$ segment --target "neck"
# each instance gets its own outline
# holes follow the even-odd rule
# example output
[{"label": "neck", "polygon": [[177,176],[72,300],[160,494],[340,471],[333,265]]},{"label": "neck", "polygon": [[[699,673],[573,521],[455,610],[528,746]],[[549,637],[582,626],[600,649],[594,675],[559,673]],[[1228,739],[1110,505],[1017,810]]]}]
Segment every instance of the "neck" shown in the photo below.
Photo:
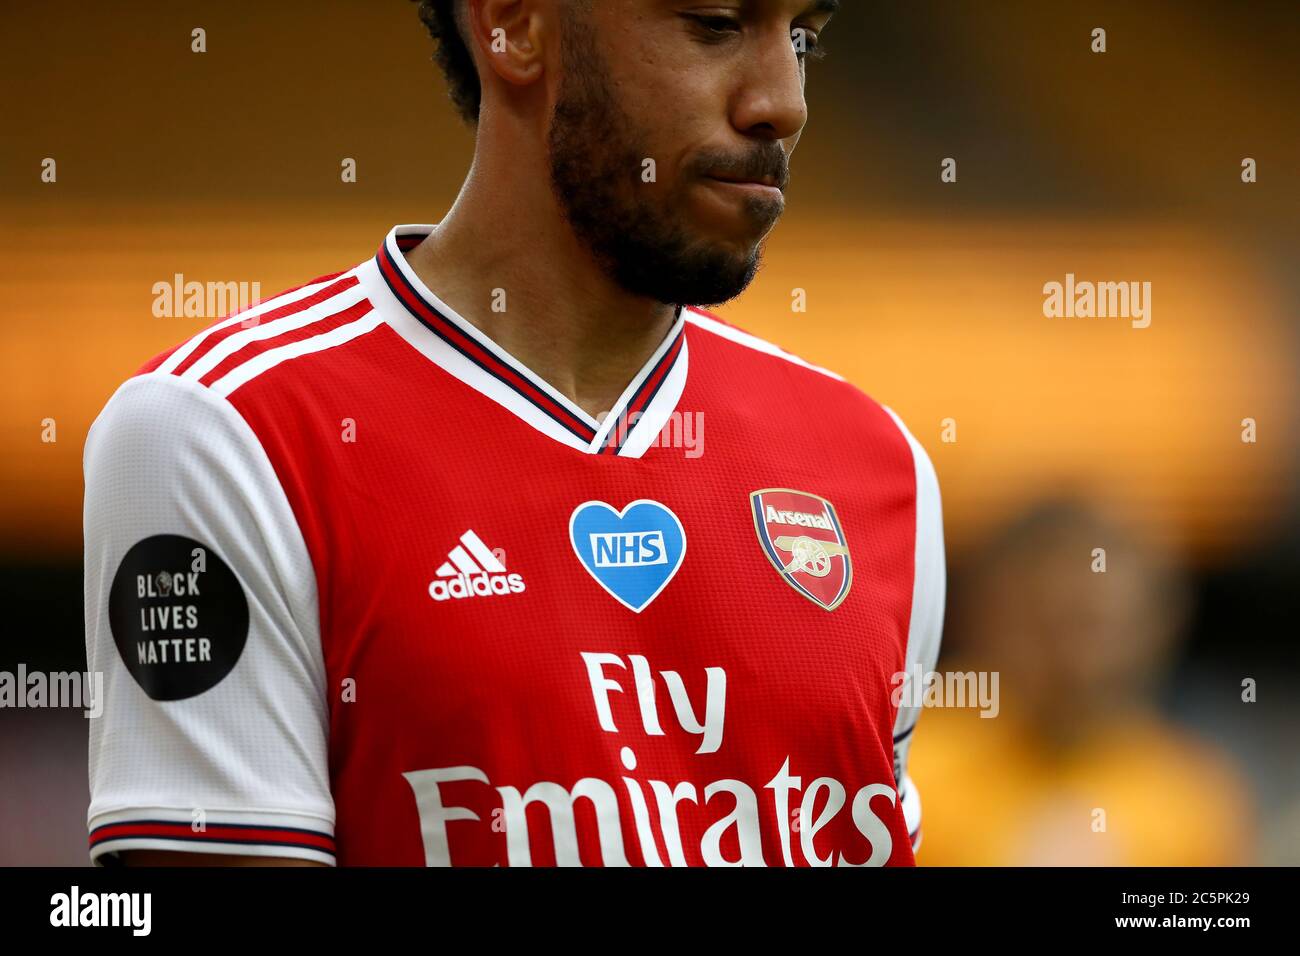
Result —
[{"label": "neck", "polygon": [[444,302],[593,418],[610,409],[663,340],[674,322],[676,307],[627,294],[606,277],[568,228],[550,189],[538,190],[534,181],[519,171],[530,167],[516,155],[510,168],[492,169],[482,157],[511,155],[509,151],[486,149],[481,151],[455,204],[428,239],[406,255],[416,273]]}]

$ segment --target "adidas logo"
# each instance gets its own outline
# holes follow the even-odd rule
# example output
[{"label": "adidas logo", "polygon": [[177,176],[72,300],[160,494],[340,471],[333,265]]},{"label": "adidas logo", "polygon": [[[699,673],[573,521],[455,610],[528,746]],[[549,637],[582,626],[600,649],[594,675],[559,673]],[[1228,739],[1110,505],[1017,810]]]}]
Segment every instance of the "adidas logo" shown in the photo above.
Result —
[{"label": "adidas logo", "polygon": [[507,572],[505,567],[495,554],[489,550],[473,530],[467,530],[460,538],[460,543],[448,553],[448,561],[438,568],[436,579],[431,582],[428,589],[431,597],[437,602],[524,592],[526,586],[520,574]]}]

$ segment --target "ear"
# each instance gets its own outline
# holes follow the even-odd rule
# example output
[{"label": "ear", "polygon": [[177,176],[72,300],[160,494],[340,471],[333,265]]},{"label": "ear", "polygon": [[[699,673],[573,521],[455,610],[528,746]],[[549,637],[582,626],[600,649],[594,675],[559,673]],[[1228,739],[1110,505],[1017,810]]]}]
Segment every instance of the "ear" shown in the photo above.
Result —
[{"label": "ear", "polygon": [[525,86],[540,78],[544,70],[545,59],[543,54],[545,43],[555,24],[554,0],[465,0],[465,33],[478,61],[510,85]]}]

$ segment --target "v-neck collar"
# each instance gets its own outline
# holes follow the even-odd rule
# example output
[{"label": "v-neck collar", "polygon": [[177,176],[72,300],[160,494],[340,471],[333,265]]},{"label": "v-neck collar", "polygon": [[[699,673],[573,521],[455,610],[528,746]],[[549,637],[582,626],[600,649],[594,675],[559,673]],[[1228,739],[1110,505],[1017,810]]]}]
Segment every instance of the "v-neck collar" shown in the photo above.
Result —
[{"label": "v-neck collar", "polygon": [[669,421],[685,386],[688,361],[685,310],[680,307],[668,334],[604,418],[597,421],[439,299],[414,272],[404,254],[425,239],[436,226],[424,224],[400,225],[391,230],[375,258],[357,271],[363,282],[374,289],[373,303],[396,332],[439,367],[557,441],[590,454],[641,457]]}]

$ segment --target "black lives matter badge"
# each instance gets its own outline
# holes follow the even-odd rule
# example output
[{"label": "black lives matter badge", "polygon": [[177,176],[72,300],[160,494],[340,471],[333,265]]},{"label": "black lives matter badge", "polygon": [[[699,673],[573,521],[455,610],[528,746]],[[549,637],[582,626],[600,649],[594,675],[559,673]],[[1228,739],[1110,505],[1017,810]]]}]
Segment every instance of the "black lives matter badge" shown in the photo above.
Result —
[{"label": "black lives matter badge", "polygon": [[246,645],[249,624],[248,602],[236,575],[212,549],[192,539],[175,535],[158,535],[141,540],[127,552],[114,577],[109,597],[109,622],[116,646],[128,670],[149,697],[160,702],[192,698],[213,688],[232,671]]}]

